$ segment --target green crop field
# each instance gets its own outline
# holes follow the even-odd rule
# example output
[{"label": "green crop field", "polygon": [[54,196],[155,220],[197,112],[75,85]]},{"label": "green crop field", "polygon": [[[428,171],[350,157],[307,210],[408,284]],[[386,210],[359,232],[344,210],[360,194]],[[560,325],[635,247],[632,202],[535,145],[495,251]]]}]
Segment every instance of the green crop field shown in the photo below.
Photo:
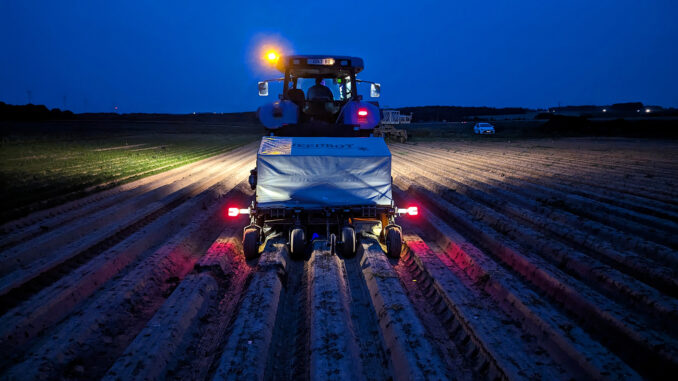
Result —
[{"label": "green crop field", "polygon": [[102,128],[82,130],[81,126],[59,125],[53,130],[46,131],[44,123],[37,129],[4,131],[0,148],[0,180],[2,184],[0,195],[0,218],[2,222],[22,216],[32,211],[55,205],[94,192],[226,152],[255,139],[259,130],[239,128],[225,130],[212,125],[205,129],[205,124],[198,124],[192,129],[183,124],[175,128],[165,125],[136,125],[113,123]]}]

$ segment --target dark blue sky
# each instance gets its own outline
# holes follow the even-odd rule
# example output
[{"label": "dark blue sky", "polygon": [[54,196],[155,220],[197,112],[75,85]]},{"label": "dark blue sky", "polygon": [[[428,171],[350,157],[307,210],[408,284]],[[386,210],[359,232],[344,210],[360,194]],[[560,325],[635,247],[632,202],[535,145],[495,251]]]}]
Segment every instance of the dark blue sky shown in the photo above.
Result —
[{"label": "dark blue sky", "polygon": [[365,59],[366,69],[360,78],[382,82],[382,106],[448,105],[468,105],[545,107],[557,104],[600,104],[634,101],[678,107],[678,0],[460,1],[335,1],[331,2],[271,1],[54,1],[0,0],[0,101],[16,104],[27,104],[30,89],[33,103],[62,108],[63,104],[75,111],[110,111],[115,103],[122,112],[160,112],[183,113],[197,111],[227,112],[253,110],[266,99],[257,97],[256,80],[270,77],[252,59],[259,43],[269,40],[284,41],[294,53],[358,55]]}]

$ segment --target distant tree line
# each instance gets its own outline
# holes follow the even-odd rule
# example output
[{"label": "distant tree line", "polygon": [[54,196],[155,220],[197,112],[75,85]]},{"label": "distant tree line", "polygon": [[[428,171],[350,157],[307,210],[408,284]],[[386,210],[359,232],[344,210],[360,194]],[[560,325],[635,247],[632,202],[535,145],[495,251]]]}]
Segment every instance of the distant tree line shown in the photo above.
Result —
[{"label": "distant tree line", "polygon": [[20,105],[11,105],[0,101],[0,120],[7,121],[32,121],[55,120],[107,120],[130,121],[168,121],[207,122],[222,123],[226,122],[231,123],[238,123],[257,124],[258,120],[255,112],[219,113],[171,114],[143,113],[129,113],[125,114],[111,113],[88,113],[74,114],[72,111],[55,108],[50,110],[44,105],[36,105],[32,104]]},{"label": "distant tree line", "polygon": [[611,136],[628,137],[651,138],[665,138],[674,139],[678,138],[678,121],[674,119],[634,119],[628,120],[620,118],[616,119],[592,121],[585,117],[578,116],[554,115],[546,122],[530,132],[538,136]]},{"label": "distant tree line", "polygon": [[525,108],[511,107],[504,108],[482,107],[445,106],[421,106],[419,107],[409,107],[397,108],[403,114],[413,114],[413,122],[454,121],[458,121],[480,115],[496,115],[525,114],[531,110]]},{"label": "distant tree line", "polygon": [[0,101],[0,120],[23,121],[33,121],[62,119],[74,119],[75,115],[71,111],[67,110],[63,111],[57,108],[49,109],[44,105],[36,105],[32,104],[20,105],[10,105]]},{"label": "distant tree line", "polygon": [[666,108],[656,105],[645,105],[641,102],[627,102],[625,103],[617,103],[609,105],[575,105],[552,107],[545,112],[540,113],[536,115],[535,119],[542,119],[547,120],[552,118],[557,115],[561,114],[573,116],[577,114],[582,117],[593,118],[605,118],[644,117],[653,117],[674,116],[678,116],[678,110],[671,108]]}]

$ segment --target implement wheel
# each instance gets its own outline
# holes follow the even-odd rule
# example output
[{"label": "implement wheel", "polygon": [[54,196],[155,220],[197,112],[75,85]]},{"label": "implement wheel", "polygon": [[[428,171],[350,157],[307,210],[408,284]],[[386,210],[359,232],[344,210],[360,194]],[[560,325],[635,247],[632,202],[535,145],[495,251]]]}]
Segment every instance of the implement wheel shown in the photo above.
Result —
[{"label": "implement wheel", "polygon": [[341,254],[345,257],[349,257],[349,258],[354,256],[356,251],[356,236],[354,228],[349,226],[344,226],[341,231],[341,244],[340,248]]},{"label": "implement wheel", "polygon": [[305,233],[302,228],[296,227],[298,228],[293,228],[290,234],[290,251],[293,258],[299,258],[303,256],[305,251]]},{"label": "implement wheel", "polygon": [[260,229],[253,227],[249,228],[246,228],[243,233],[243,249],[246,260],[250,260],[256,258],[258,254],[260,235]]},{"label": "implement wheel", "polygon": [[394,226],[387,229],[386,238],[387,255],[392,258],[400,258],[402,249],[402,231],[400,227]]}]

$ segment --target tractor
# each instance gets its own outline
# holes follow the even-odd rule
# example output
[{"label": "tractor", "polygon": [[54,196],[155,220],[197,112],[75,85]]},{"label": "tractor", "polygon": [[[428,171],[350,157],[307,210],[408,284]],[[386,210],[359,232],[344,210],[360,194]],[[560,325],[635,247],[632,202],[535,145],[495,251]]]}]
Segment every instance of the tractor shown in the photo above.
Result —
[{"label": "tractor", "polygon": [[257,83],[260,96],[268,96],[270,82],[280,81],[283,85],[279,99],[261,106],[256,113],[266,130],[257,154],[256,168],[251,171],[248,182],[255,193],[255,198],[247,209],[229,208],[229,215],[249,214],[250,224],[243,229],[243,245],[245,256],[250,259],[258,256],[260,246],[269,234],[279,234],[286,238],[293,257],[303,257],[309,242],[315,239],[326,239],[332,251],[349,257],[355,254],[357,246],[357,230],[368,228],[372,232],[378,231],[386,247],[387,255],[399,258],[402,247],[402,230],[395,220],[402,214],[417,215],[417,207],[397,208],[392,197],[391,154],[383,138],[370,136],[381,120],[377,102],[366,102],[358,92],[358,83],[370,83],[370,96],[379,97],[380,84],[361,80],[356,77],[364,68],[363,60],[357,57],[326,55],[292,55],[278,57],[275,67],[285,76]]}]

